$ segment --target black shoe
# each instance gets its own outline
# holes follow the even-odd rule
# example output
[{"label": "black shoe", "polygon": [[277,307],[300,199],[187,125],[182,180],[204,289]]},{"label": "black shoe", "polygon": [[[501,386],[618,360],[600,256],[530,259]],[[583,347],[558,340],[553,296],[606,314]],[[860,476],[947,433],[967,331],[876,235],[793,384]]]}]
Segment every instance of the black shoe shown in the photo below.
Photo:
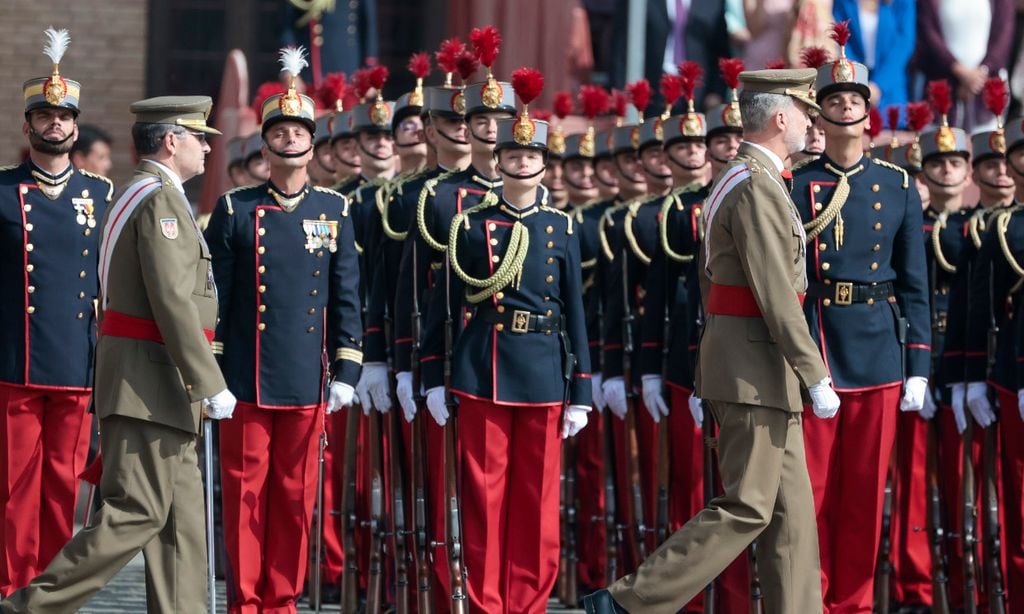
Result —
[{"label": "black shoe", "polygon": [[328,583],[322,586],[321,591],[321,603],[326,604],[341,604],[341,589],[340,584]]},{"label": "black shoe", "polygon": [[627,610],[618,605],[606,589],[603,589],[582,598],[582,606],[587,614],[628,614]]}]

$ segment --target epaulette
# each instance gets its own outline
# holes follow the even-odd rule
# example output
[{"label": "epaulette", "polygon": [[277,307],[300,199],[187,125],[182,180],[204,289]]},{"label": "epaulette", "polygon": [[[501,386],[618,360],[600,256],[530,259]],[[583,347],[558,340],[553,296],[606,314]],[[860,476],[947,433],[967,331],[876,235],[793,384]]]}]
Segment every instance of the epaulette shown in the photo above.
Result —
[{"label": "epaulette", "polygon": [[349,207],[350,203],[347,197],[334,189],[320,186],[313,186],[313,190],[338,197],[343,201],[344,205],[342,212],[342,217],[347,217],[349,212]]},{"label": "epaulette", "polygon": [[793,172],[797,171],[817,160],[819,158],[813,157],[808,157],[798,162],[791,167],[790,171]]},{"label": "epaulette", "polygon": [[105,182],[108,187],[108,192],[106,198],[107,202],[111,202],[115,189],[111,180],[105,176],[81,169],[75,169],[83,175],[89,177]]},{"label": "epaulette", "polygon": [[233,215],[234,211],[231,196],[236,193],[246,190],[254,189],[259,187],[257,184],[252,186],[239,186],[231,189],[222,194],[222,198],[224,198],[226,207],[226,211],[228,215]]},{"label": "epaulette", "polygon": [[569,214],[564,211],[552,207],[546,206],[541,206],[541,210],[556,214],[561,216],[565,218],[567,222],[567,228],[566,232],[568,236],[573,234],[573,217]]},{"label": "epaulette", "polygon": [[880,166],[896,171],[902,175],[902,189],[908,189],[909,185],[909,176],[906,170],[901,167],[887,161],[877,158],[871,158],[872,162]]}]

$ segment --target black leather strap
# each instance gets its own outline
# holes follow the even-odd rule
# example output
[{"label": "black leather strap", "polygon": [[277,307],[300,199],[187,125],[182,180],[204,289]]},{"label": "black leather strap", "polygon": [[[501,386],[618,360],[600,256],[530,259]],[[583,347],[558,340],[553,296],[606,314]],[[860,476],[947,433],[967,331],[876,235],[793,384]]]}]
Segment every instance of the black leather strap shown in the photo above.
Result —
[{"label": "black leather strap", "polygon": [[498,312],[495,308],[488,306],[486,307],[478,307],[475,317],[480,318],[489,323],[496,325],[503,324],[503,330],[518,333],[538,332],[548,334],[560,333],[562,329],[560,317],[541,315],[522,310],[516,310],[506,307],[504,312]]}]

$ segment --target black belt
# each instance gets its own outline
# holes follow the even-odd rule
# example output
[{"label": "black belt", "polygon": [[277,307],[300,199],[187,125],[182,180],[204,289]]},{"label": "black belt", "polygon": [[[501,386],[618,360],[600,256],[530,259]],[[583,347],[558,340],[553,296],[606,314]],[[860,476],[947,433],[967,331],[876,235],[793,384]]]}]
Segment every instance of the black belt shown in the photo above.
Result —
[{"label": "black belt", "polygon": [[833,281],[828,284],[815,281],[811,281],[807,290],[807,295],[814,298],[827,299],[831,300],[834,305],[850,305],[854,303],[860,303],[873,302],[877,300],[887,300],[894,295],[894,286],[892,282],[883,282],[875,284],[859,284],[851,282],[845,282]]},{"label": "black belt", "polygon": [[475,316],[504,330],[516,333],[524,333],[535,332],[549,334],[560,333],[562,329],[562,321],[561,317],[534,314],[528,311],[505,309],[502,313],[491,307],[479,307]]}]

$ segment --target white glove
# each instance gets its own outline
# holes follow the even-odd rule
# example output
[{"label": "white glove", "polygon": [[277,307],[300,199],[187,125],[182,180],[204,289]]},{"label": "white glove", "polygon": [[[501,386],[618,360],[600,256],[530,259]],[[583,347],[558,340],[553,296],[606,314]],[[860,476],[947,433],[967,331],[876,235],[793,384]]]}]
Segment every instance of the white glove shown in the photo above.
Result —
[{"label": "white glove", "polygon": [[642,394],[645,405],[655,423],[660,422],[660,417],[669,415],[669,408],[665,402],[662,393],[662,376],[650,374],[642,376]]},{"label": "white glove", "polygon": [[594,407],[599,411],[603,411],[607,406],[607,402],[604,396],[602,388],[602,374],[592,374],[592,399]]},{"label": "white glove", "polygon": [[430,414],[438,425],[444,427],[449,417],[448,410],[445,401],[445,391],[443,386],[438,386],[427,390],[426,399],[427,408]]},{"label": "white glove", "polygon": [[966,386],[964,382],[952,384],[951,389],[952,400],[951,405],[958,433],[962,434],[966,430],[967,422],[964,405],[964,397]]},{"label": "white glove", "polygon": [[1024,420],[1024,389],[1018,389],[1018,410],[1022,420]]},{"label": "white glove", "polygon": [[696,426],[699,431],[703,428],[704,414],[703,401],[694,394],[691,394],[688,401],[689,410]]},{"label": "white glove", "polygon": [[225,389],[211,397],[202,400],[202,407],[205,412],[207,417],[214,420],[229,419],[232,417],[237,401],[236,397],[227,389]]},{"label": "white glove", "polygon": [[602,383],[602,392],[607,405],[614,415],[620,419],[624,419],[628,410],[627,406],[624,379],[621,377],[614,377]]},{"label": "white glove", "polygon": [[923,406],[919,413],[920,417],[925,420],[931,420],[937,412],[937,406],[931,389],[926,388]]},{"label": "white glove", "polygon": [[927,390],[927,378],[916,376],[912,376],[906,380],[904,388],[904,395],[900,403],[900,411],[920,411],[923,407],[925,394]]},{"label": "white glove", "polygon": [[588,424],[588,417],[589,407],[582,405],[569,405],[566,409],[563,415],[563,419],[561,437],[565,439],[572,437],[579,433]]},{"label": "white glove", "polygon": [[368,416],[372,408],[372,398],[369,392],[365,370],[363,370],[360,375],[355,387],[355,394],[353,402],[361,406],[364,414]]},{"label": "white glove", "polygon": [[967,405],[976,422],[982,427],[986,428],[994,422],[996,418],[987,396],[987,384],[984,382],[971,382],[967,384]]},{"label": "white glove", "polygon": [[355,390],[351,385],[341,382],[336,381],[331,383],[329,391],[329,398],[326,410],[327,414],[331,414],[345,407],[350,407],[355,401]]},{"label": "white glove", "polygon": [[387,364],[378,362],[363,363],[362,375],[365,379],[366,387],[372,399],[373,406],[382,413],[387,413],[392,408],[392,402],[390,396]]},{"label": "white glove", "polygon": [[812,400],[813,411],[816,416],[823,419],[828,419],[832,418],[837,414],[840,404],[840,400],[838,396],[832,388],[830,378],[826,378],[811,386],[808,390],[810,396]]},{"label": "white glove", "polygon": [[403,412],[404,417],[407,422],[411,423],[416,415],[416,406],[413,388],[413,374],[409,371],[403,371],[396,374],[396,395]]}]

